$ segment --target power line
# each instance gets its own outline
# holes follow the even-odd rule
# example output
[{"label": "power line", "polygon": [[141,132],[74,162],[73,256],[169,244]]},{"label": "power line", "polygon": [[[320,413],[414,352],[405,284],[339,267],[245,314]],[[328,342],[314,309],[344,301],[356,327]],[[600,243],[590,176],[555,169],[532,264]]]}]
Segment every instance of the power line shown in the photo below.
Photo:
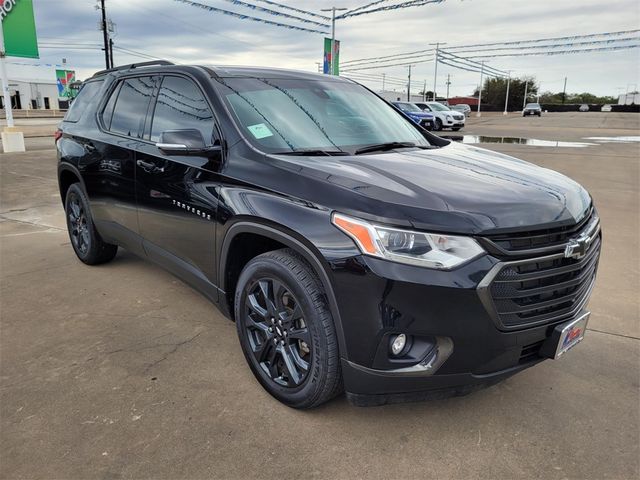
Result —
[{"label": "power line", "polygon": [[223,0],[234,5],[252,9],[258,11],[266,13],[271,15],[285,17],[283,18],[294,19],[304,23],[312,24],[323,27],[328,28],[330,27],[326,24],[322,23],[316,21],[293,15],[277,11],[249,3],[239,0]]},{"label": "power line", "polygon": [[341,17],[347,16],[351,13],[363,10],[381,3],[385,3],[391,0],[379,0],[352,9],[348,11],[341,15]]},{"label": "power line", "polygon": [[331,18],[326,16],[308,11],[285,5],[268,0],[253,0],[255,1],[267,4],[289,10],[299,12],[297,13],[305,14],[309,16],[320,18],[327,20],[331,20]]},{"label": "power line", "polygon": [[[466,64],[471,64],[466,66],[475,67],[480,67],[483,65],[479,62],[476,62],[463,57],[452,54],[446,51],[441,49],[439,53],[442,60],[442,54],[446,60],[448,55],[450,61]],[[484,64],[483,68],[487,71],[492,71],[499,75],[506,76],[507,72],[494,68]]]},{"label": "power line", "polygon": [[416,57],[423,57],[427,54],[436,51],[432,48],[430,49],[423,50],[401,54],[391,55],[376,57],[371,57],[364,59],[354,60],[345,62],[341,62],[341,66],[357,66],[358,64],[362,64],[375,63],[375,61],[392,61]]},{"label": "power line", "polygon": [[346,69],[342,69],[342,71],[347,72],[351,72],[361,70],[375,69],[391,67],[396,66],[403,66],[414,65],[420,63],[427,63],[433,61],[433,58],[429,59],[410,62],[402,63],[389,64],[379,65],[370,65],[359,67],[361,66],[355,66],[352,68]]},{"label": "power line", "polygon": [[[565,37],[558,37],[538,39],[517,41],[498,42],[479,44],[473,44],[453,46],[448,46],[446,51],[479,47],[501,45],[518,45],[522,44],[546,42],[561,40],[568,40],[599,37],[604,36],[621,36],[640,32],[640,30],[628,30],[624,31],[608,32],[592,34],[580,35]],[[362,58],[340,62],[345,66],[370,60],[377,60],[387,58],[396,58],[400,56],[418,55],[433,50],[433,49],[403,52],[392,55]]]},{"label": "power line", "polygon": [[328,32],[298,26],[294,25],[281,23],[256,17],[254,17],[206,5],[196,2],[188,0],[174,0],[174,1],[212,12],[219,13],[243,20],[249,20],[274,26],[312,33],[328,34]]},{"label": "power line", "polygon": [[473,47],[477,47],[501,45],[516,45],[530,43],[565,40],[576,40],[586,38],[591,38],[603,36],[619,36],[636,33],[640,32],[640,30],[628,30],[624,31],[620,31],[597,33],[591,34],[560,37],[555,37],[538,39],[517,41],[499,42],[479,44],[455,46],[449,47],[449,49],[456,49]]},{"label": "power line", "polygon": [[540,56],[545,55],[549,56],[582,53],[596,52],[615,51],[636,48],[640,47],[640,44],[632,44],[634,45],[616,46],[604,47],[585,49],[578,49],[557,51],[535,52],[515,53],[480,55],[473,55],[468,58],[488,58],[507,57],[530,56]]},{"label": "power line", "polygon": [[383,11],[387,11],[400,9],[419,6],[423,6],[428,4],[441,3],[446,0],[413,0],[402,3],[393,5],[379,7],[368,10],[353,12],[352,13],[346,12],[335,19],[341,19],[353,17],[368,14],[375,13]]},{"label": "power line", "polygon": [[[510,46],[487,48],[483,48],[470,50],[464,49],[458,49],[461,47],[456,47],[456,53],[468,53],[493,51],[534,49],[551,48],[564,48],[572,46],[598,45],[634,41],[640,40],[640,37],[636,36],[634,37],[630,37],[600,40],[595,40],[579,42],[561,43],[557,43],[542,45],[522,45],[510,47]],[[475,47],[467,47],[470,48],[477,48]]]}]

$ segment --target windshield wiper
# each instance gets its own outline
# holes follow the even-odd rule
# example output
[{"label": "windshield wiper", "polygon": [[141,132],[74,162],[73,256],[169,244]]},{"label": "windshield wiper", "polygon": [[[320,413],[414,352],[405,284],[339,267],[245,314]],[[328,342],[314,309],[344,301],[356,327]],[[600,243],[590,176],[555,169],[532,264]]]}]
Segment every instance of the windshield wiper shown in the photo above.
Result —
[{"label": "windshield wiper", "polygon": [[387,143],[374,144],[363,147],[355,151],[356,155],[370,152],[390,150],[397,148],[401,148],[414,147],[424,149],[431,147],[425,146],[419,146],[412,142],[385,142]]},{"label": "windshield wiper", "polygon": [[278,152],[274,153],[274,155],[284,155],[307,156],[336,156],[349,155],[348,153],[340,150],[333,150],[311,149],[297,149],[292,151]]}]

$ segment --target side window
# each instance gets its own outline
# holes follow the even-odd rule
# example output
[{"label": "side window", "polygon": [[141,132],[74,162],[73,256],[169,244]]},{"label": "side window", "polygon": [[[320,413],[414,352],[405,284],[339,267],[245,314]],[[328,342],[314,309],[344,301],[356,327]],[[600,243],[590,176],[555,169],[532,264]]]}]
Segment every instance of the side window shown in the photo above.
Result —
[{"label": "side window", "polygon": [[103,124],[108,131],[111,127],[111,123],[114,109],[118,94],[120,89],[121,83],[116,86],[116,87],[112,92],[110,97],[102,113],[102,120]]},{"label": "side window", "polygon": [[182,129],[196,129],[201,132],[206,144],[211,145],[214,128],[214,120],[213,115],[201,91],[191,80],[180,77],[167,76],[163,80],[159,91],[152,122],[151,135],[151,141],[157,142],[162,132],[167,130]]},{"label": "side window", "polygon": [[64,119],[65,121],[76,122],[79,120],[82,114],[90,103],[98,93],[103,83],[102,79],[97,81],[93,81],[83,84],[78,95],[74,100]]},{"label": "side window", "polygon": [[151,77],[137,77],[124,80],[119,88],[119,91],[113,112],[110,127],[110,131],[137,138],[142,137],[142,130],[147,111],[147,108],[154,89],[154,79]]}]

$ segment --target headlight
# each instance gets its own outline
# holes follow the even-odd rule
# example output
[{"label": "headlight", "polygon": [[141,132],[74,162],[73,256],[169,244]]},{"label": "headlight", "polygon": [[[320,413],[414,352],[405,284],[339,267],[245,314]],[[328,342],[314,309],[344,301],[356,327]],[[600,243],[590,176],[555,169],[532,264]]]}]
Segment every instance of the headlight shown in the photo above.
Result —
[{"label": "headlight", "polygon": [[446,120],[448,121],[452,121],[452,119],[450,115],[446,115]]},{"label": "headlight", "polygon": [[391,261],[430,268],[444,270],[452,269],[485,253],[481,246],[473,239],[469,237],[420,232],[391,228],[374,224],[338,213],[334,213],[331,220],[334,225],[353,239],[363,254],[387,259]]}]

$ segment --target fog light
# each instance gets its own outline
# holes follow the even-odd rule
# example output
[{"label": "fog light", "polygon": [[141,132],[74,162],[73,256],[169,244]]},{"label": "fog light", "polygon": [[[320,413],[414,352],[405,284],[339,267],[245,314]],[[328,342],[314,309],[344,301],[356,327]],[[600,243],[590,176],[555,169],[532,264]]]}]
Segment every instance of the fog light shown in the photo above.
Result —
[{"label": "fog light", "polygon": [[394,356],[398,355],[402,352],[405,347],[407,338],[405,334],[399,334],[392,339],[391,346],[391,351]]}]

